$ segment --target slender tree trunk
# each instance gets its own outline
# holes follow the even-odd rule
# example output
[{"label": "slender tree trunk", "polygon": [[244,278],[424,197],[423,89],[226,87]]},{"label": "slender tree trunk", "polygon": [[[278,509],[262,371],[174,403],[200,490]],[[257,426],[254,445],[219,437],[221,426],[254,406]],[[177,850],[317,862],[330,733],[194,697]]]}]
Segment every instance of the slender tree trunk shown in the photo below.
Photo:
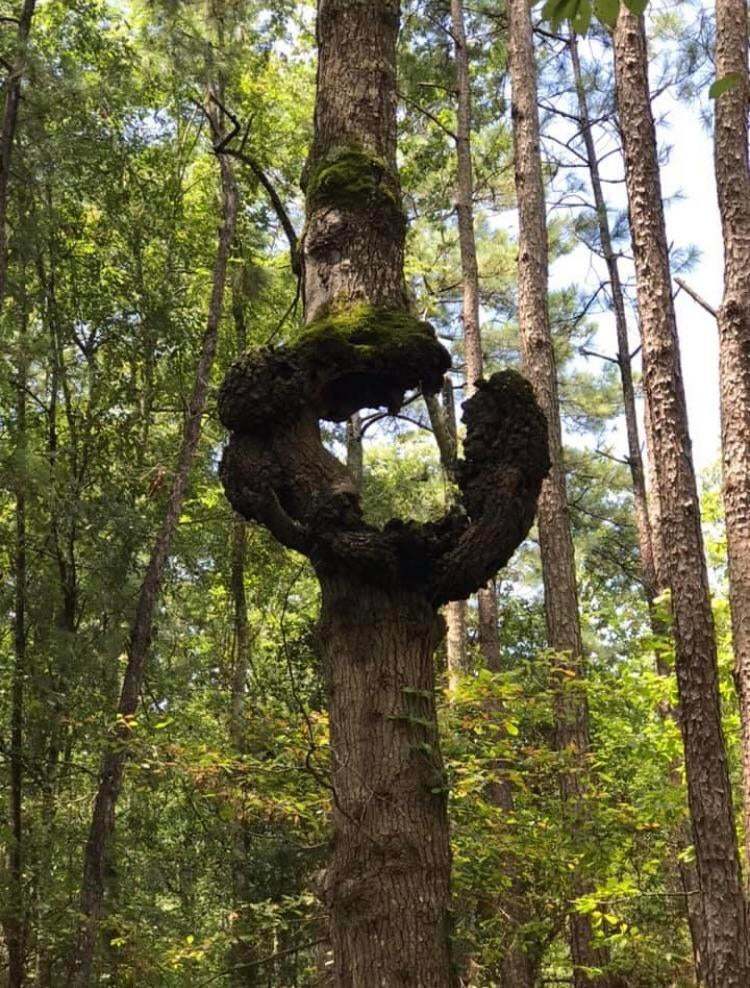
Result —
[{"label": "slender tree trunk", "polygon": [[618,357],[628,448],[628,458],[634,501],[641,574],[645,595],[651,613],[660,589],[657,582],[648,507],[644,466],[640,443],[624,295],[619,270],[618,259],[612,245],[606,200],[604,196],[581,67],[576,36],[572,35],[569,46],[579,109],[581,131],[584,141],[596,212],[601,249],[607,268],[615,320]]},{"label": "slender tree trunk", "polygon": [[647,45],[644,22],[622,5],[614,36],[617,102],[624,149],[629,210],[643,348],[644,385],[649,402],[655,468],[665,533],[666,568],[671,588],[677,672],[689,802],[705,920],[706,940],[705,975],[709,988],[731,988],[749,983],[746,911],[743,895],[721,718],[715,637],[701,530],[699,505],[692,460],[671,283],[654,124],[649,90]]},{"label": "slender tree trunk", "polygon": [[735,676],[741,716],[744,825],[746,867],[750,870],[750,169],[748,163],[748,18],[745,0],[716,0],[716,78],[735,77],[736,84],[717,98],[715,110],[715,170],[724,244],[724,295],[718,315],[720,363],[724,500],[728,547],[729,589],[735,659]]},{"label": "slender tree trunk", "polygon": [[26,462],[26,391],[28,372],[26,299],[19,305],[21,326],[18,342],[16,401],[16,447],[18,454],[15,503],[15,543],[13,555],[13,570],[15,589],[13,632],[14,656],[11,685],[9,814],[10,818],[10,831],[8,861],[8,899],[4,924],[8,955],[8,988],[21,988],[25,978],[25,901],[23,875],[24,867],[23,771],[24,753],[24,710],[27,669],[27,624],[26,620],[27,586]]},{"label": "slender tree trunk", "polygon": [[[480,291],[473,208],[474,186],[471,147],[472,105],[469,55],[465,30],[463,0],[451,0],[451,29],[454,45],[457,103],[456,147],[457,161],[456,207],[462,275],[462,310],[466,380],[466,396],[470,397],[476,392],[476,383],[483,378],[483,359],[480,322]],[[499,665],[499,645],[497,629],[498,611],[495,588],[493,583],[477,592],[480,649],[486,665]]]},{"label": "slender tree trunk", "polygon": [[465,406],[467,438],[458,476],[464,507],[429,525],[393,520],[380,529],[365,521],[351,473],[321,444],[319,420],[344,421],[362,407],[400,408],[406,392],[419,386],[426,397],[438,393],[451,360],[432,330],[409,312],[403,272],[405,230],[396,160],[396,45],[400,15],[398,0],[319,0],[317,30],[319,55],[314,138],[306,171],[307,219],[303,258],[306,331],[297,344],[248,356],[230,368],[220,394],[219,412],[231,435],[222,463],[222,477],[230,502],[246,517],[262,521],[282,543],[308,555],[323,589],[320,638],[328,672],[334,841],[322,895],[330,917],[334,984],[339,988],[408,984],[452,988],[450,917],[450,852],[445,787],[435,713],[433,653],[443,631],[437,610],[448,601],[465,598],[488,580],[529,530],[541,478],[548,467],[541,417],[527,384],[511,372],[493,376]]},{"label": "slender tree trunk", "polygon": [[17,54],[4,83],[5,93],[2,120],[0,124],[0,309],[4,300],[6,289],[8,258],[7,231],[6,227],[9,196],[10,171],[21,96],[21,91],[26,62],[26,49],[36,2],[36,0],[24,0],[18,23],[17,42]]},{"label": "slender tree trunk", "polygon": [[237,189],[228,159],[219,156],[223,202],[223,217],[214,265],[211,300],[192,394],[186,417],[180,453],[163,520],[155,541],[139,594],[127,648],[128,658],[117,711],[117,723],[111,745],[104,752],[85,852],[80,911],[82,915],[67,983],[82,988],[90,983],[99,927],[104,907],[107,863],[115,821],[115,809],[121,789],[130,732],[129,723],[136,715],[152,638],[154,614],[200,435],[210,376],[215,354],[223,301],[227,269],[237,213]]},{"label": "slender tree trunk", "polygon": [[[516,189],[519,212],[519,323],[524,367],[548,422],[551,470],[542,488],[538,517],[548,642],[565,673],[555,698],[555,742],[558,749],[582,764],[589,747],[587,705],[582,692],[565,686],[565,679],[583,677],[583,653],[578,609],[575,562],[567,499],[555,360],[547,303],[548,281],[548,249],[544,189],[541,165],[536,73],[530,12],[526,0],[510,0],[508,5],[509,27],[509,63],[512,92],[512,110]],[[584,969],[600,967],[606,960],[603,952],[593,948],[591,923],[587,916],[572,912],[569,919],[571,953],[576,987],[602,981],[588,977]],[[561,792],[573,835],[580,825],[585,784],[582,771],[561,772]],[[575,895],[583,894],[586,886],[582,875],[574,877]]]},{"label": "slender tree trunk", "polygon": [[[649,613],[651,628],[657,642],[670,634],[669,624],[664,620],[656,603],[657,597],[668,589],[666,573],[657,569],[654,547],[654,526],[649,515],[649,505],[643,457],[641,451],[624,294],[620,277],[618,259],[612,244],[606,200],[604,196],[576,37],[573,33],[569,46],[579,109],[581,131],[584,141],[596,212],[602,253],[607,267],[616,326],[618,365],[620,373],[628,448],[628,458],[634,502],[641,580]],[[705,950],[705,937],[699,900],[692,894],[698,886],[695,865],[690,862],[674,861],[669,864],[679,877],[686,898],[686,910],[693,946],[697,978],[701,981],[702,959]],[[656,644],[656,669],[663,675],[671,675],[671,670],[664,660],[660,646]],[[686,825],[680,824],[678,834],[684,843],[690,843],[691,838]],[[673,783],[680,788],[679,770],[675,765],[673,773]],[[666,710],[663,715],[678,718],[676,710]],[[658,526],[660,520],[658,514],[655,521]]]}]

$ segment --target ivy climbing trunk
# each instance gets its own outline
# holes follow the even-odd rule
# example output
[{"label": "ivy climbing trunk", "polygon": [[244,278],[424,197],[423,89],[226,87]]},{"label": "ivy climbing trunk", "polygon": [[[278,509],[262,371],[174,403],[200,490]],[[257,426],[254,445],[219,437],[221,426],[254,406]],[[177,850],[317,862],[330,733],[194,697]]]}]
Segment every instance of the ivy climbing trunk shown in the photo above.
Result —
[{"label": "ivy climbing trunk", "polygon": [[[213,270],[211,298],[192,391],[184,423],[181,445],[163,519],[153,544],[143,581],[140,588],[127,645],[127,661],[118,705],[116,722],[102,757],[99,779],[84,855],[79,924],[68,972],[68,985],[83,988],[91,983],[97,941],[104,909],[116,807],[122,786],[133,722],[137,712],[152,640],[154,617],[171,548],[188,485],[189,475],[199,443],[211,372],[216,351],[230,251],[233,240],[238,207],[237,190],[231,165],[227,158],[219,156],[222,196],[222,218]],[[215,117],[214,130],[219,131],[218,121]]]},{"label": "ivy climbing trunk", "polygon": [[735,659],[735,677],[741,714],[744,827],[746,868],[750,869],[750,170],[748,162],[748,9],[744,0],[716,0],[716,79],[734,79],[734,84],[717,98],[715,108],[714,162],[724,244],[724,296],[718,313],[724,502],[728,545],[729,591]]},{"label": "ivy climbing trunk", "polygon": [[525,380],[512,372],[494,375],[464,407],[467,430],[464,459],[455,466],[463,503],[437,522],[425,524],[394,519],[379,529],[363,517],[356,479],[321,443],[319,420],[345,421],[364,407],[398,411],[407,391],[420,389],[427,398],[438,393],[451,360],[430,326],[409,313],[403,270],[405,229],[396,159],[396,48],[401,6],[393,0],[318,0],[318,69],[313,143],[304,174],[307,220],[302,252],[306,330],[297,344],[250,351],[229,370],[220,394],[219,415],[231,434],[222,462],[221,475],[230,501],[244,517],[262,522],[283,544],[310,557],[322,587],[320,639],[328,674],[334,842],[321,894],[329,916],[334,985],[345,988],[412,984],[448,988],[457,982],[451,961],[450,858],[446,784],[438,741],[434,693],[434,651],[445,630],[438,608],[478,590],[510,556],[532,523],[539,486],[548,466],[544,421]]},{"label": "ivy climbing trunk", "polygon": [[[527,0],[509,0],[509,66],[511,83],[516,192],[519,212],[518,285],[518,312],[523,364],[548,423],[551,470],[541,492],[538,521],[545,603],[547,638],[560,674],[554,704],[556,746],[570,761],[570,768],[559,773],[563,807],[569,818],[568,827],[574,840],[583,824],[586,756],[589,748],[588,711],[583,691],[574,686],[583,676],[583,654],[577,595],[574,552],[568,508],[555,358],[547,303],[548,281],[548,248],[544,188],[541,164],[536,72],[531,19]],[[575,987],[606,982],[586,972],[606,964],[606,955],[593,946],[590,918],[573,910],[569,917],[569,939]],[[573,892],[576,897],[587,891],[582,876],[573,875]]]},{"label": "ivy climbing trunk", "polygon": [[644,21],[622,5],[614,34],[616,95],[624,152],[631,235],[635,262],[637,297],[643,344],[643,379],[648,402],[655,471],[663,527],[670,537],[664,541],[666,571],[671,590],[681,728],[697,867],[705,922],[705,977],[709,988],[731,988],[749,983],[747,924],[733,816],[732,799],[721,720],[715,636],[701,530],[699,503],[693,467],[671,282],[655,132],[648,78],[648,54]]}]

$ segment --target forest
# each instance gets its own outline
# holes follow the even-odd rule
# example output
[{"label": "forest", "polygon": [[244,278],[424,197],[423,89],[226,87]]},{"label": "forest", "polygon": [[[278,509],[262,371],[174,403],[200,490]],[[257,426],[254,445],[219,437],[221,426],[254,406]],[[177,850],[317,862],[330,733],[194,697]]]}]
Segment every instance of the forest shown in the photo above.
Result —
[{"label": "forest", "polygon": [[748,9],[740,0],[0,0],[0,984],[24,988],[241,988],[750,988],[750,219]]}]

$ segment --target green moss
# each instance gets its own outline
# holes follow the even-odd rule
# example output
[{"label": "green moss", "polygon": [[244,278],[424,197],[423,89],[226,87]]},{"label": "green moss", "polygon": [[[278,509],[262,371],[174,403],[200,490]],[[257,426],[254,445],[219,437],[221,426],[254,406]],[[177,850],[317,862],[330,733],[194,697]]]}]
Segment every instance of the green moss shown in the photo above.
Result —
[{"label": "green moss", "polygon": [[297,353],[306,366],[309,380],[318,382],[316,389],[326,418],[343,419],[356,409],[364,407],[399,407],[405,391],[421,386],[426,393],[439,390],[444,374],[450,365],[450,357],[437,339],[432,327],[407,312],[359,303],[348,307],[336,309],[320,317],[308,326],[297,346]]},{"label": "green moss", "polygon": [[307,199],[308,211],[323,207],[338,207],[352,209],[363,209],[380,206],[403,217],[398,184],[384,161],[357,148],[334,149],[313,166],[307,181]]}]

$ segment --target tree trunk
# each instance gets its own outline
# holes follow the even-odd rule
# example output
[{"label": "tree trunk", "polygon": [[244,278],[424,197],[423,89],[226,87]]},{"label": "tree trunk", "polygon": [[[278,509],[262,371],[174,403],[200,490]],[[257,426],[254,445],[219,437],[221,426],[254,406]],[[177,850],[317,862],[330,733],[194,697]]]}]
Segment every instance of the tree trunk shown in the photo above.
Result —
[{"label": "tree trunk", "polygon": [[735,659],[735,676],[741,716],[744,825],[746,868],[750,868],[750,169],[748,163],[748,26],[747,7],[743,0],[716,0],[716,73],[718,80],[734,74],[738,83],[717,98],[715,110],[715,169],[724,243],[724,296],[718,313],[724,502],[728,545],[729,591]]},{"label": "tree trunk", "polygon": [[598,161],[588,108],[588,103],[580,63],[577,40],[573,33],[569,45],[579,108],[581,132],[584,142],[597,219],[601,249],[607,268],[617,336],[617,359],[621,382],[628,449],[628,458],[634,502],[641,574],[646,600],[653,620],[654,602],[660,591],[657,581],[648,508],[644,466],[640,443],[624,295],[619,272],[618,258],[612,245],[606,200],[603,193]]},{"label": "tree trunk", "polygon": [[465,459],[455,466],[464,510],[451,509],[439,523],[391,521],[380,530],[364,519],[354,478],[321,443],[319,420],[345,421],[364,406],[398,411],[408,389],[435,396],[451,361],[430,327],[409,313],[403,271],[405,227],[396,162],[396,45],[400,15],[398,0],[319,0],[317,30],[319,54],[314,139],[306,170],[307,219],[303,258],[306,330],[297,344],[247,355],[229,370],[219,397],[219,415],[231,434],[220,469],[230,503],[247,518],[261,521],[284,544],[310,557],[322,588],[321,641],[328,667],[334,843],[322,894],[330,917],[334,985],[344,988],[414,984],[443,988],[455,985],[450,942],[450,852],[445,788],[435,713],[433,653],[443,631],[438,608],[475,591],[504,563],[529,529],[541,480],[548,466],[542,419],[526,382],[512,372],[493,376],[465,406]]},{"label": "tree trunk", "polygon": [[[462,310],[466,380],[466,396],[471,397],[475,392],[477,383],[483,376],[483,359],[480,322],[480,291],[473,208],[474,186],[471,147],[472,107],[469,55],[465,30],[463,0],[451,0],[451,25],[456,71],[457,115],[456,138],[457,169],[456,204],[462,276]],[[499,665],[499,646],[497,630],[498,609],[495,587],[493,583],[477,592],[480,650],[485,663],[490,667]]]},{"label": "tree trunk", "polygon": [[21,988],[25,977],[25,961],[24,930],[25,926],[23,789],[24,783],[24,710],[27,669],[27,636],[26,615],[27,593],[26,459],[26,395],[28,359],[27,354],[27,314],[25,297],[19,307],[20,327],[18,346],[16,400],[16,449],[18,453],[15,504],[15,520],[16,534],[13,555],[13,574],[15,587],[13,633],[14,657],[11,686],[9,819],[10,829],[8,860],[8,900],[3,924],[8,952],[8,988]]},{"label": "tree trunk", "polygon": [[349,986],[414,984],[451,985],[449,899],[450,853],[445,805],[445,783],[436,730],[433,659],[436,636],[436,614],[421,594],[391,593],[344,579],[324,580],[320,634],[330,673],[330,713],[333,766],[335,850],[326,878],[326,893],[331,905],[331,925],[336,985]]},{"label": "tree trunk", "polygon": [[130,732],[129,723],[136,715],[151,643],[154,615],[174,534],[187,488],[189,475],[199,441],[210,376],[216,349],[228,263],[237,213],[237,190],[228,158],[219,156],[223,202],[223,216],[213,273],[212,293],[193,390],[187,413],[178,461],[163,520],[155,541],[138,598],[127,649],[128,658],[117,711],[117,724],[113,731],[112,742],[103,755],[98,787],[85,851],[79,926],[68,978],[68,984],[83,988],[90,983],[99,927],[104,907],[107,864],[115,821],[115,809],[121,789]]},{"label": "tree trunk", "polygon": [[664,530],[670,533],[665,545],[667,574],[671,588],[677,672],[689,802],[706,929],[706,981],[711,988],[747,985],[749,978],[746,919],[721,718],[715,637],[700,523],[700,512],[692,460],[672,293],[655,132],[649,91],[647,46],[644,21],[622,5],[614,35],[617,102],[622,135],[642,337],[644,385],[649,402],[655,470]]},{"label": "tree trunk", "polygon": [[[620,372],[628,448],[628,459],[633,495],[641,579],[653,634],[657,642],[670,634],[669,624],[662,616],[655,600],[668,589],[666,573],[657,567],[657,560],[664,556],[654,551],[654,540],[664,541],[654,532],[660,523],[660,515],[650,519],[644,462],[641,450],[624,295],[619,273],[618,257],[612,245],[606,200],[603,191],[576,36],[572,33],[569,46],[579,109],[581,131],[584,141],[596,212],[602,253],[607,267],[616,326],[618,367]],[[691,934],[698,982],[702,981],[702,959],[705,949],[702,913],[695,895],[691,894],[698,887],[695,863],[677,860],[669,863],[685,891],[686,913]],[[656,668],[661,675],[671,675],[671,670],[664,660],[661,645],[656,645]],[[684,844],[689,844],[691,840],[686,823],[680,823],[676,831]],[[675,786],[681,787],[679,768],[676,764],[672,773]],[[677,710],[664,711],[664,716],[678,717]]]},{"label": "tree trunk", "polygon": [[[548,279],[548,249],[544,189],[541,165],[536,73],[530,12],[526,0],[511,0],[508,6],[509,24],[509,64],[512,92],[512,110],[516,189],[519,212],[519,275],[518,302],[523,364],[548,423],[551,471],[544,484],[539,503],[539,529],[548,643],[556,653],[555,661],[564,671],[554,702],[555,746],[582,765],[589,747],[587,706],[582,692],[565,687],[566,679],[583,677],[583,654],[578,608],[574,553],[567,500],[555,359],[547,303]],[[572,912],[569,918],[569,939],[576,987],[602,981],[587,976],[585,969],[600,967],[606,960],[603,952],[594,948],[589,917]],[[581,802],[585,789],[582,771],[561,772],[561,793],[567,812],[571,814],[570,829],[574,836],[581,823]],[[579,875],[574,877],[574,895],[584,894],[585,880]]]},{"label": "tree trunk", "polygon": [[16,132],[23,77],[26,63],[26,49],[36,2],[36,0],[25,0],[18,22],[17,43],[18,49],[15,59],[4,82],[5,96],[2,119],[0,126],[0,309],[4,300],[6,289],[8,258],[7,231],[6,227],[9,192],[10,171],[14,141]]}]

